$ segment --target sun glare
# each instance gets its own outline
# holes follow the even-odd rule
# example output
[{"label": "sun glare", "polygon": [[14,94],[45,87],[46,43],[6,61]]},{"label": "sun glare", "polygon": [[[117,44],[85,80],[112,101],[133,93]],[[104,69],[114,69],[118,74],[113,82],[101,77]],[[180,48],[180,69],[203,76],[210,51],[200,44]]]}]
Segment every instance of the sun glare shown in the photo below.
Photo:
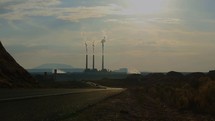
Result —
[{"label": "sun glare", "polygon": [[127,14],[155,14],[161,12],[163,11],[161,10],[163,10],[165,6],[164,5],[165,0],[127,0],[126,4],[127,8],[126,8],[125,12],[127,12]]}]

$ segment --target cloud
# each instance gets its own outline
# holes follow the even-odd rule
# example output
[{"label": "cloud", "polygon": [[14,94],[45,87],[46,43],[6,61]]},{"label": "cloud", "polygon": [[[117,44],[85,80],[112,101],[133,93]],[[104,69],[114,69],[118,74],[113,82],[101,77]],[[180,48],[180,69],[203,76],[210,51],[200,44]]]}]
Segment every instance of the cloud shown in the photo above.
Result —
[{"label": "cloud", "polygon": [[125,24],[134,23],[132,24],[136,23],[136,24],[151,23],[166,24],[179,24],[183,22],[183,20],[178,18],[155,18],[141,17],[135,18],[137,17],[131,17],[127,18],[122,18],[118,19],[112,18],[114,19],[108,19],[103,22],[112,23],[116,23]]},{"label": "cloud", "polygon": [[103,17],[107,15],[113,14],[115,13],[115,9],[114,6],[110,5],[106,5],[108,6],[102,6],[88,7],[84,7],[68,8],[66,9],[62,8],[61,10],[61,14],[58,15],[57,18],[62,20],[77,21],[81,19],[94,18],[98,18]]},{"label": "cloud", "polygon": [[[7,20],[22,20],[26,18],[26,17],[33,16],[38,16],[53,15],[53,11],[50,11],[53,7],[60,4],[60,0],[25,0],[17,2],[13,0],[5,1],[6,2],[10,2],[14,1],[14,3],[12,4],[7,5],[2,8],[9,11],[1,14],[0,13],[0,18],[3,18]],[[51,12],[51,14],[46,14],[49,12]]]},{"label": "cloud", "polygon": [[61,3],[60,0],[25,0],[24,2],[16,3],[5,7],[5,9],[11,10],[14,11],[30,10],[35,9],[41,9],[53,6],[59,5]]},{"label": "cloud", "polygon": [[181,19],[177,18],[151,18],[147,20],[150,22],[158,23],[171,24],[179,24],[183,21]]},{"label": "cloud", "polygon": [[117,23],[124,24],[137,23],[138,24],[139,23],[140,24],[146,22],[142,19],[134,18],[126,18],[122,19],[108,19],[103,22],[112,23]]},{"label": "cloud", "polygon": [[71,21],[76,21],[76,22],[82,19],[93,18],[98,18],[106,16],[111,14],[115,14],[119,13],[117,12],[119,8],[115,5],[111,4],[110,5],[98,6],[88,7],[84,6],[70,7],[64,8],[66,7],[60,7],[61,1],[59,0],[29,0],[24,2],[18,3],[4,7],[4,9],[8,10],[10,11],[2,14],[0,14],[0,18],[3,18],[9,20],[22,20],[28,17],[37,16],[53,16],[57,18],[57,19]]},{"label": "cloud", "polygon": [[1,0],[0,3],[2,4],[12,2],[15,0]]},{"label": "cloud", "polygon": [[[96,4],[82,4],[78,6],[76,2],[73,1],[71,7],[62,0],[0,0],[0,6],[2,11],[0,13],[0,20],[5,19],[8,24],[0,23],[1,31],[1,38],[15,57],[23,66],[28,67],[36,66],[36,65],[52,61],[74,64],[77,66],[82,67],[84,63],[85,51],[83,39],[82,38],[80,33],[86,31],[86,36],[89,41],[97,40],[96,53],[99,63],[101,48],[100,40],[103,38],[101,30],[105,29],[108,33],[108,37],[105,50],[109,67],[136,66],[140,69],[157,70],[163,70],[168,69],[166,66],[184,63],[192,64],[194,60],[199,60],[203,63],[207,64],[208,60],[215,60],[213,54],[215,50],[214,32],[213,25],[215,23],[214,19],[207,18],[195,19],[196,20],[191,19],[186,16],[181,16],[177,13],[164,13],[157,15],[144,15],[146,14],[136,15],[130,14],[125,12],[126,7],[124,8],[114,4],[105,4],[103,3],[96,6]],[[96,18],[96,21],[90,22],[86,20],[79,23],[75,23],[63,22],[66,21],[77,22],[89,18]],[[208,26],[212,28],[211,32],[207,31],[203,31],[200,29],[195,29],[200,25],[208,31]],[[196,63],[192,65],[195,68],[198,64]],[[190,26],[196,28],[189,30]],[[98,18],[102,19],[97,23]],[[52,20],[54,18],[59,19],[60,20]],[[193,67],[184,67],[189,69]],[[100,24],[101,21],[105,23]]]}]

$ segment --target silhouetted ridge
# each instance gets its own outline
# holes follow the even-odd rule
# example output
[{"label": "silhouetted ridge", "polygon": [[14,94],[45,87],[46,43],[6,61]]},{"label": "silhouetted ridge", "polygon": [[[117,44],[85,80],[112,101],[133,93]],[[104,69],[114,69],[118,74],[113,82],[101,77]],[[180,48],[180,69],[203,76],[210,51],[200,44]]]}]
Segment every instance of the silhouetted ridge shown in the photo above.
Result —
[{"label": "silhouetted ridge", "polygon": [[207,74],[210,78],[215,80],[215,70],[212,70],[207,73]]},{"label": "silhouetted ridge", "polygon": [[195,73],[191,73],[185,76],[188,78],[191,79],[198,79],[202,77],[203,77],[207,76],[203,73],[201,72],[193,72]]},{"label": "silhouetted ridge", "polygon": [[166,75],[172,77],[183,77],[183,74],[179,72],[171,71],[166,74]]},{"label": "silhouetted ridge", "polygon": [[0,40],[0,87],[33,87],[36,82],[30,74],[22,67],[18,64],[15,60],[6,50]]}]

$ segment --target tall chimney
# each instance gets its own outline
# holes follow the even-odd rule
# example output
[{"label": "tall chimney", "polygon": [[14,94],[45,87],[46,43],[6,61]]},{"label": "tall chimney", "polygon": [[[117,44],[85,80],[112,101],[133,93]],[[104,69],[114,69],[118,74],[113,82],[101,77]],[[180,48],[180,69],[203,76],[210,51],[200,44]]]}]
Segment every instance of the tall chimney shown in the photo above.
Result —
[{"label": "tall chimney", "polygon": [[86,53],[86,70],[88,70],[88,52],[87,43],[85,41]]},{"label": "tall chimney", "polygon": [[88,68],[88,55],[86,55],[86,71]]},{"label": "tall chimney", "polygon": [[104,36],[104,40],[103,38],[101,42],[102,44],[102,70],[104,70],[104,48],[105,38]]},{"label": "tall chimney", "polygon": [[94,50],[94,46],[95,48],[94,41],[92,47],[93,45],[93,71],[95,68],[95,59]]}]

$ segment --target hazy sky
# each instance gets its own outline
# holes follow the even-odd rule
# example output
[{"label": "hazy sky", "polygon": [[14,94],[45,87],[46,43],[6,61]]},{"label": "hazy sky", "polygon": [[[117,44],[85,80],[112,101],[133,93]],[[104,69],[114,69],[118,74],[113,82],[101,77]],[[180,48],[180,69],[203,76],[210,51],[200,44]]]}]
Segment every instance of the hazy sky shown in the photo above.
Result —
[{"label": "hazy sky", "polygon": [[[6,48],[21,65],[26,68],[32,68],[41,64],[48,63],[63,63],[71,65],[75,67],[85,67],[85,47],[84,42],[87,41],[90,55],[92,52],[92,42],[95,41],[96,61],[96,67],[101,70],[101,41],[105,35],[107,39],[105,46],[105,66],[109,69],[115,69],[123,67],[145,71],[168,71],[172,70],[179,71],[207,71],[211,69],[215,69],[215,12],[215,0],[0,0],[0,39]],[[92,64],[90,56],[90,68]]]}]

